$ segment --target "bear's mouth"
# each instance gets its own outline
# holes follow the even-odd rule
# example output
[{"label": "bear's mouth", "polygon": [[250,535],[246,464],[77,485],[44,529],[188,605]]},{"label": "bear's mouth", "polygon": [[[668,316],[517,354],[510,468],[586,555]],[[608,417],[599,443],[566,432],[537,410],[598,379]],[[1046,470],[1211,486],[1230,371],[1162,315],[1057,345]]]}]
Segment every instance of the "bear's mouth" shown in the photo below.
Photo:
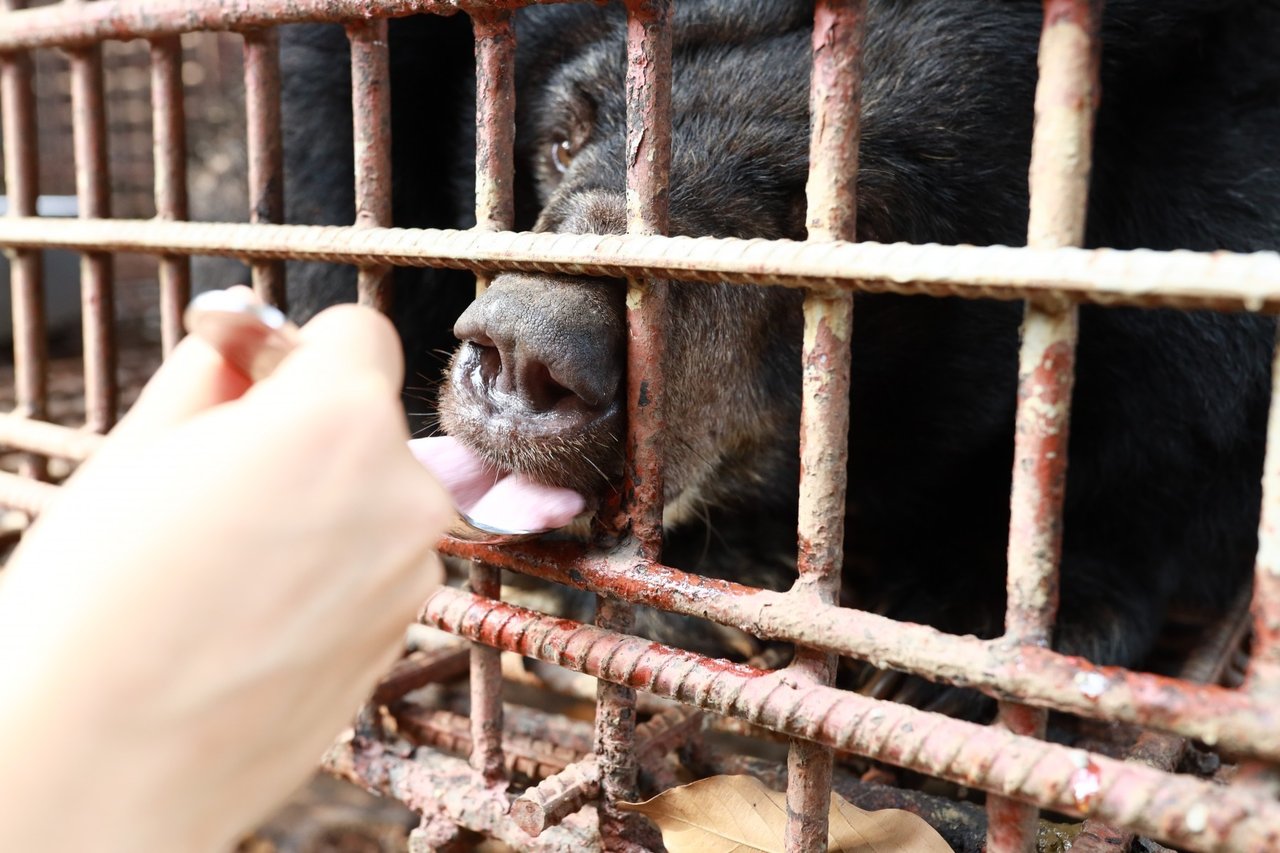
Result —
[{"label": "bear's mouth", "polygon": [[478,382],[468,347],[460,348],[454,356],[447,381],[442,385],[439,403],[440,422],[446,433],[456,438],[496,468],[522,474],[540,484],[568,488],[590,496],[618,486],[623,467],[623,414],[621,400],[616,398],[599,409],[586,410],[571,406],[558,406],[545,410],[532,410],[516,395],[495,393]]}]

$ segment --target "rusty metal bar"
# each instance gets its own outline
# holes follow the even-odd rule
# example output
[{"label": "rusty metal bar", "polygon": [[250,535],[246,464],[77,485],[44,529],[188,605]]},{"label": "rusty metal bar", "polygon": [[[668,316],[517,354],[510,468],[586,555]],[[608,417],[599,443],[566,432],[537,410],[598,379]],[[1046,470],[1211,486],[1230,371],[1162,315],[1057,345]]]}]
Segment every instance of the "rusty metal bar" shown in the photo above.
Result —
[{"label": "rusty metal bar", "polygon": [[[381,18],[348,25],[347,30],[351,48],[356,217],[354,227],[389,227],[392,222],[391,128],[390,117],[391,105],[387,21]],[[384,264],[360,266],[357,281],[359,302],[385,313],[390,311],[393,298],[390,267]]]},{"label": "rusty metal bar", "polygon": [[[834,605],[839,599],[845,527],[851,363],[850,344],[853,322],[853,295],[815,291],[807,295],[804,303],[803,390],[800,430],[801,461],[797,566],[799,578],[788,596],[796,601]],[[810,170],[806,189],[808,238],[815,241],[856,240],[856,190],[861,100],[861,56],[866,0],[817,0],[812,38]],[[830,748],[802,739],[792,739],[788,753],[786,849],[790,853],[818,853],[827,849],[833,754]],[[830,685],[834,679],[837,657],[822,650],[799,646],[789,670],[799,685]]]},{"label": "rusty metal bar", "polygon": [[329,226],[253,226],[236,223],[167,223],[142,220],[82,221],[0,217],[0,247],[33,248],[39,247],[151,254],[194,254],[255,259],[285,258],[335,263],[457,268],[489,273],[512,270],[606,277],[647,276],[693,282],[777,285],[798,288],[828,288],[861,292],[1012,300],[1052,293],[1067,302],[1280,314],[1280,252],[1237,254],[1222,252],[1054,249],[859,243],[813,243],[702,237],[659,237],[403,229],[357,229]]},{"label": "rusty metal bar", "polygon": [[1272,367],[1272,391],[1268,421],[1266,450],[1263,474],[1263,494],[1255,569],[1252,610],[1253,622],[1253,649],[1247,672],[1246,687],[1261,699],[1265,697],[1273,701],[1280,690],[1280,343],[1275,350]]},{"label": "rusty metal bar", "polygon": [[[514,223],[514,182],[515,89],[514,85],[515,37],[509,10],[497,9],[472,13],[475,49],[476,97],[475,213],[478,231],[512,230]],[[471,764],[492,784],[502,784],[504,766],[502,736],[503,715],[501,661],[500,651],[476,643],[471,650],[472,729],[475,746]],[[501,587],[500,570],[472,561],[469,567],[469,584],[473,592],[498,599]],[[477,296],[487,287],[488,277],[479,274],[476,279]]]},{"label": "rusty metal bar", "polygon": [[[245,93],[248,146],[248,174],[251,224],[283,223],[284,211],[283,155],[281,135],[279,38],[276,29],[253,30],[244,34]],[[284,310],[287,306],[285,267],[280,260],[255,259],[251,265],[253,288],[263,300]]]},{"label": "rusty metal bar", "polygon": [[[573,721],[571,729],[566,726],[566,721],[543,715],[530,709],[514,708],[505,718],[504,739],[507,748],[504,752],[507,772],[536,780],[550,777],[587,756],[590,744],[590,725]],[[445,710],[429,709],[406,703],[399,703],[391,708],[398,729],[419,745],[427,745],[464,758],[473,752],[469,716]]]},{"label": "rusty metal bar", "polygon": [[[1013,645],[1049,647],[1058,606],[1063,500],[1066,486],[1070,409],[1078,328],[1078,307],[1057,298],[1028,300],[1022,328],[1009,535],[1005,640]],[[1098,95],[1098,35],[1101,0],[1044,0],[1030,172],[1030,208],[1027,245],[1032,248],[1058,248],[1083,244],[1095,111]],[[1036,838],[1038,807],[999,797],[988,798],[988,851],[998,853],[1033,850]],[[1046,710],[1008,702],[999,704],[998,722],[1015,733],[1043,737],[1047,720]]]},{"label": "rusty metal bar", "polygon": [[25,512],[32,517],[37,516],[45,510],[56,497],[60,490],[58,486],[6,472],[0,472],[0,505]]},{"label": "rusty metal bar", "polygon": [[565,619],[551,618],[501,602],[446,588],[438,590],[424,606],[421,618],[427,624],[459,635],[718,713],[741,717],[763,727],[969,786],[1070,814],[1095,817],[1134,828],[1141,833],[1192,850],[1271,849],[1280,844],[1280,803],[1255,788],[1230,788],[1190,777],[1175,775],[1012,733],[999,727],[986,727],[820,685],[797,686],[784,670],[768,672],[705,657]]},{"label": "rusty metal bar", "polygon": [[74,13],[55,7],[44,7],[4,16],[0,23],[0,52],[41,47],[70,47],[114,39],[153,38],[200,30],[248,30],[289,23],[316,22],[342,23],[366,19],[373,15],[390,18],[426,13],[448,15],[461,11],[512,8],[561,2],[566,0],[244,0],[232,4],[222,0],[101,0]]},{"label": "rusty metal bar", "polygon": [[44,456],[52,456],[82,462],[97,451],[102,444],[103,438],[100,434],[61,426],[47,422],[30,419],[18,413],[13,413],[0,416],[0,445],[26,450]]},{"label": "rusty metal bar", "polygon": [[500,549],[445,540],[440,546],[443,552],[593,592],[603,592],[635,603],[735,626],[758,637],[807,645],[954,685],[977,688],[998,699],[1016,700],[1086,717],[1132,723],[1182,735],[1243,754],[1280,762],[1280,707],[1240,691],[1213,686],[1191,685],[1176,679],[1097,665],[1038,647],[1011,647],[1002,641],[947,634],[927,626],[896,622],[883,616],[853,609],[812,604],[798,608],[782,594],[688,573],[623,555],[615,558],[586,555],[572,545],[547,543]]},{"label": "rusty metal bar", "polygon": [[336,744],[324,758],[324,769],[363,787],[372,788],[398,800],[426,817],[440,818],[499,840],[514,848],[531,853],[579,853],[600,848],[594,811],[589,807],[578,814],[570,816],[535,839],[530,838],[507,814],[508,799],[501,789],[476,784],[474,773],[466,761],[425,749],[419,750],[412,757],[394,752],[377,743],[357,752],[350,741]]},{"label": "rusty metal bar", "polygon": [[[547,778],[534,788],[528,790],[513,802],[510,815],[529,835],[536,836],[600,795],[600,771],[595,755],[590,755]],[[666,709],[635,729],[636,755],[643,764],[660,763],[662,758],[698,734],[702,726],[703,715],[695,710],[679,706]]]},{"label": "rusty metal bar", "polygon": [[515,89],[514,83],[515,39],[509,10],[497,9],[472,14],[476,46],[476,229],[490,231],[510,230],[514,223],[514,198],[513,194]]},{"label": "rusty metal bar", "polygon": [[[35,217],[38,192],[38,159],[32,61],[28,54],[0,54],[0,132],[3,143],[5,182],[9,217]],[[16,411],[24,417],[40,419],[47,415],[47,360],[41,254],[39,250],[9,250]],[[43,479],[47,474],[45,460],[35,455],[25,455],[19,462],[19,472],[33,479]],[[0,0],[0,10],[6,13],[21,8],[26,0]]]},{"label": "rusty metal bar", "polygon": [[[182,47],[180,37],[173,35],[155,39],[150,44],[153,123],[153,157],[155,180],[154,190],[157,219],[169,221],[185,220],[188,216],[185,118],[182,73]],[[163,352],[168,355],[183,335],[182,313],[190,299],[191,284],[189,259],[176,255],[160,257],[159,266],[161,333]]]},{"label": "rusty metal bar", "polygon": [[535,837],[600,796],[600,772],[598,763],[594,755],[589,755],[529,789],[512,803],[509,815],[523,831]]},{"label": "rusty metal bar", "polygon": [[[109,165],[107,149],[107,131],[101,46],[89,46],[69,52],[76,184],[80,217],[84,219],[108,219],[111,214]],[[84,343],[85,405],[88,426],[96,432],[105,433],[114,425],[118,412],[118,391],[114,326],[113,257],[107,252],[90,251],[82,254],[80,266]],[[81,0],[65,0],[63,6],[74,11],[88,7]]]},{"label": "rusty metal bar", "polygon": [[[626,184],[627,234],[634,235],[665,234],[668,228],[671,154],[671,95],[672,49],[670,0],[627,0],[627,110],[627,164]],[[629,528],[629,549],[644,559],[660,559],[662,544],[662,450],[664,379],[661,369],[662,339],[666,306],[666,283],[646,277],[627,278],[626,313],[628,331],[626,377],[627,425],[622,500]],[[636,698],[632,687],[601,680],[598,686],[594,753],[600,769],[599,833],[605,849],[641,841],[640,834],[652,831],[648,824],[617,809],[616,802],[636,799],[638,765],[634,747]],[[628,632],[634,624],[634,608],[625,601],[600,594],[597,600],[595,624],[605,629]]]},{"label": "rusty metal bar", "polygon": [[429,684],[449,681],[459,677],[466,672],[467,650],[465,646],[458,645],[425,651],[412,652],[397,662],[390,671],[381,679],[374,692],[371,701],[378,704],[385,704],[399,699],[408,693]]},{"label": "rusty metal bar", "polygon": [[[1242,595],[1240,600],[1193,652],[1179,672],[1179,677],[1187,681],[1203,683],[1218,683],[1224,676],[1235,654],[1239,652],[1248,628],[1249,596]],[[1171,772],[1176,768],[1186,749],[1186,738],[1144,730],[1126,756],[1127,761],[1138,762],[1157,769]],[[1110,826],[1101,821],[1090,819],[1085,822],[1071,849],[1077,853],[1126,853],[1135,835],[1132,831]]]}]

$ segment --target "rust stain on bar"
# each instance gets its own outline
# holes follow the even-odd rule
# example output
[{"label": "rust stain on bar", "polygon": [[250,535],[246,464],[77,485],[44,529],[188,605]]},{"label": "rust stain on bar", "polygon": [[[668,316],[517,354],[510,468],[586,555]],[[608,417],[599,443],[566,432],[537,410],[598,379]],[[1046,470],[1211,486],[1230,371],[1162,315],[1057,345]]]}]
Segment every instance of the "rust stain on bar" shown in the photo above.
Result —
[{"label": "rust stain on bar", "polygon": [[[1066,484],[1070,409],[1078,326],[1077,307],[1060,299],[1028,300],[1022,331],[1011,500],[1005,640],[1011,644],[1047,647],[1051,643],[1058,602],[1063,500]],[[1100,0],[1044,0],[1030,172],[1030,207],[1027,245],[1031,248],[1057,248],[1083,244],[1095,111],[1098,94]],[[1032,850],[1035,844],[1038,808],[997,797],[988,800],[988,851],[995,853]],[[998,722],[1017,734],[1044,736],[1047,712],[1027,706],[1001,703]]]},{"label": "rust stain on bar", "polygon": [[[1026,802],[1036,802],[1063,813],[1124,822],[1144,834],[1191,850],[1272,849],[1280,844],[1280,803],[1255,788],[1231,788],[1186,776],[1174,775],[987,726],[982,726],[820,685],[796,686],[784,671],[765,671],[706,657],[566,619],[557,619],[453,589],[440,589],[424,605],[422,621],[452,633],[721,714],[733,715],[766,728]],[[1083,770],[1091,784],[1085,797],[1079,784]]]},{"label": "rust stain on bar", "polygon": [[[351,47],[351,65],[356,214],[355,227],[389,227],[392,223],[392,193],[389,56],[386,19],[377,19],[350,25],[347,29]],[[393,299],[391,268],[386,264],[360,266],[356,285],[359,302],[385,313],[390,311]]]},{"label": "rust stain on bar", "polygon": [[[515,91],[514,87],[515,39],[509,11],[496,9],[476,12],[472,14],[475,43],[476,93],[476,185],[475,212],[478,231],[509,230],[514,226],[514,182]],[[504,780],[502,683],[500,651],[476,643],[471,650],[472,753],[471,762],[489,784],[502,785]],[[501,583],[499,570],[473,561],[469,568],[471,589],[498,599]],[[482,292],[487,284],[487,276],[477,275],[476,294]]]},{"label": "rust stain on bar", "polygon": [[[250,210],[250,223],[283,223],[284,209],[283,154],[281,137],[279,37],[274,29],[247,31],[244,36],[246,117],[248,144],[248,171]],[[284,310],[288,307],[283,261],[258,259],[251,262],[253,289],[263,300]]]},{"label": "rust stain on bar", "polygon": [[336,263],[455,268],[487,273],[510,270],[615,278],[642,275],[682,281],[831,289],[840,291],[980,299],[1017,300],[1050,296],[1071,303],[1280,314],[1280,254],[1060,248],[1045,251],[1025,248],[859,243],[817,243],[728,238],[518,233],[424,229],[355,229],[348,227],[113,220],[109,223],[0,216],[0,247],[31,248],[43,247],[151,254],[194,254],[255,259],[285,258]]},{"label": "rust stain on bar", "polygon": [[[188,216],[185,119],[182,73],[182,47],[179,35],[157,38],[151,44],[151,90],[153,113],[153,156],[155,180],[154,190],[157,219],[172,221],[186,220]],[[173,255],[160,257],[159,269],[162,351],[168,355],[183,335],[182,314],[190,298],[190,266],[188,258]]]},{"label": "rust stain on bar", "polygon": [[[41,253],[38,249],[7,251],[9,261],[14,352],[14,376],[16,413],[28,418],[43,419],[47,411],[47,359]],[[5,182],[9,217],[35,217],[38,193],[38,159],[32,61],[27,54],[0,54],[0,122],[3,144]],[[19,459],[19,472],[25,477],[45,479],[46,461],[33,453]],[[0,0],[0,10],[10,12],[23,6],[22,0]]]},{"label": "rust stain on bar", "polygon": [[[118,414],[118,395],[114,322],[113,257],[107,253],[90,251],[83,254],[80,263],[84,346],[85,404],[88,427],[96,432],[105,433],[114,425]],[[108,219],[111,214],[109,169],[103,71],[100,45],[70,51],[71,92],[76,183],[80,217],[84,219]],[[64,4],[68,9],[82,8],[78,0]]]},{"label": "rust stain on bar", "polygon": [[[852,295],[815,293],[808,294],[804,302],[803,395],[800,428],[800,480],[797,581],[790,595],[798,605],[804,602],[834,605],[839,599],[843,550],[849,428],[850,347],[853,319]],[[812,41],[810,170],[806,187],[808,239],[815,241],[856,240],[857,181],[861,98],[861,52],[866,10],[865,0],[819,0],[815,7]],[[788,853],[815,853],[826,850],[833,756],[830,748],[794,738],[789,747],[785,846]],[[836,657],[822,650],[798,646],[788,674],[802,685],[829,685],[834,680]]]}]

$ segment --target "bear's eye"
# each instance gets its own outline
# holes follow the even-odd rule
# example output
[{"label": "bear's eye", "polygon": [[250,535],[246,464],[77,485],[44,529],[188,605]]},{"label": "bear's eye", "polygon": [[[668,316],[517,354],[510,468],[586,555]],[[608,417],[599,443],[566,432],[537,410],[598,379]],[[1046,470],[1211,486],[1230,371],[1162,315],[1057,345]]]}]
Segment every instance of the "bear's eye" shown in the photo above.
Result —
[{"label": "bear's eye", "polygon": [[573,160],[576,153],[575,147],[567,137],[552,142],[550,154],[553,166],[559,173],[563,174],[567,171]]}]

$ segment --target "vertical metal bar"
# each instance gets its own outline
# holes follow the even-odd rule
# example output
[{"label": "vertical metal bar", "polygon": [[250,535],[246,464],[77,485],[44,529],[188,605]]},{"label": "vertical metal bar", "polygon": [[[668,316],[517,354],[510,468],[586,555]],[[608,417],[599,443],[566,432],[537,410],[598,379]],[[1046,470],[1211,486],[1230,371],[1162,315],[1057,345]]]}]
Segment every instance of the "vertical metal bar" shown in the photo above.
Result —
[{"label": "vertical metal bar", "polygon": [[[185,220],[188,216],[184,95],[181,71],[183,54],[180,37],[176,35],[153,40],[150,45],[153,134],[154,192],[157,218],[161,220]],[[183,335],[182,313],[190,297],[190,264],[187,256],[161,256],[159,267],[161,332],[163,352],[168,355]]]},{"label": "vertical metal bar", "polygon": [[1280,338],[1279,336],[1272,364],[1272,391],[1267,432],[1267,440],[1262,482],[1262,503],[1251,610],[1253,621],[1252,653],[1247,670],[1246,687],[1253,692],[1280,693]]},{"label": "vertical metal bar", "polygon": [[[351,46],[354,156],[355,172],[356,227],[386,227],[392,224],[389,51],[386,19],[378,19],[349,24],[347,30]],[[361,266],[358,273],[359,302],[386,313],[390,311],[392,302],[391,267],[385,265]]]},{"label": "vertical metal bar", "polygon": [[[246,119],[247,123],[250,218],[251,223],[283,223],[284,206],[280,100],[281,88],[278,33],[274,28],[244,32]],[[253,261],[251,265],[253,288],[264,300],[283,309],[287,307],[284,262],[276,260]]]},{"label": "vertical metal bar", "polygon": [[[0,124],[3,142],[5,183],[8,200],[8,216],[36,216],[38,190],[38,155],[32,61],[28,53],[0,55]],[[47,360],[41,254],[38,250],[8,250],[10,266],[15,373],[15,413],[26,417],[42,419],[46,416],[47,396]],[[45,479],[46,459],[35,454],[23,454],[18,473],[30,478]],[[25,7],[25,0],[0,0],[0,11],[13,11]]]},{"label": "vertical metal bar", "polygon": [[[847,468],[853,302],[850,294],[809,293],[804,303],[803,396],[801,419],[801,466],[798,541],[798,579],[789,596],[829,605],[838,602],[842,564]],[[866,0],[817,0],[812,41],[810,172],[806,188],[808,240],[856,240],[856,187],[860,134],[861,50]],[[786,850],[795,853],[826,850],[831,788],[832,750],[808,741],[792,738],[788,753]],[[835,674],[836,656],[799,646],[790,669],[799,684],[831,684]]]},{"label": "vertical metal bar", "polygon": [[[1005,640],[1011,644],[1049,646],[1058,604],[1058,572],[1061,553],[1062,507],[1066,481],[1069,424],[1077,332],[1077,309],[1072,305],[1047,300],[1027,303],[1022,332],[1011,501]],[[1094,119],[1098,95],[1099,27],[1102,0],[1045,0],[1030,173],[1030,210],[1027,245],[1033,249],[1083,245]],[[992,853],[1034,850],[1038,809],[995,796],[988,800],[988,850]],[[1043,737],[1047,712],[1011,703],[1000,703],[999,723],[1018,733]]]},{"label": "vertical metal bar", "polygon": [[[111,214],[109,165],[107,149],[107,130],[101,45],[94,45],[69,51],[76,181],[80,217],[90,219],[109,218]],[[104,433],[113,426],[117,415],[118,392],[115,362],[113,274],[113,257],[108,253],[84,253],[81,259],[81,279],[84,349],[86,417],[89,429]],[[76,5],[82,0],[65,0],[65,5]]]},{"label": "vertical metal bar", "polygon": [[[629,234],[666,234],[669,224],[669,184],[671,164],[671,83],[672,71],[671,0],[628,0],[627,7],[627,229]],[[662,451],[664,384],[661,368],[667,283],[646,279],[628,280],[627,429],[624,499],[630,523],[631,542],[640,557],[657,560],[661,556],[663,491]],[[636,840],[614,803],[637,796],[637,761],[634,753],[635,690],[601,681],[598,685],[594,752],[600,764],[602,799],[599,810],[600,834],[606,850]],[[628,632],[634,624],[633,606],[601,596],[597,600],[597,626]]]},{"label": "vertical metal bar", "polygon": [[[475,41],[476,79],[476,227],[491,230],[510,230],[514,225],[513,173],[515,120],[514,60],[515,39],[509,10],[484,10],[472,14]],[[500,783],[506,777],[501,733],[503,721],[500,651],[480,644],[472,645],[470,671],[472,748],[471,763],[489,783]],[[500,570],[474,561],[469,565],[471,591],[495,599],[500,596]],[[477,296],[485,289],[488,277],[477,275]]]}]

